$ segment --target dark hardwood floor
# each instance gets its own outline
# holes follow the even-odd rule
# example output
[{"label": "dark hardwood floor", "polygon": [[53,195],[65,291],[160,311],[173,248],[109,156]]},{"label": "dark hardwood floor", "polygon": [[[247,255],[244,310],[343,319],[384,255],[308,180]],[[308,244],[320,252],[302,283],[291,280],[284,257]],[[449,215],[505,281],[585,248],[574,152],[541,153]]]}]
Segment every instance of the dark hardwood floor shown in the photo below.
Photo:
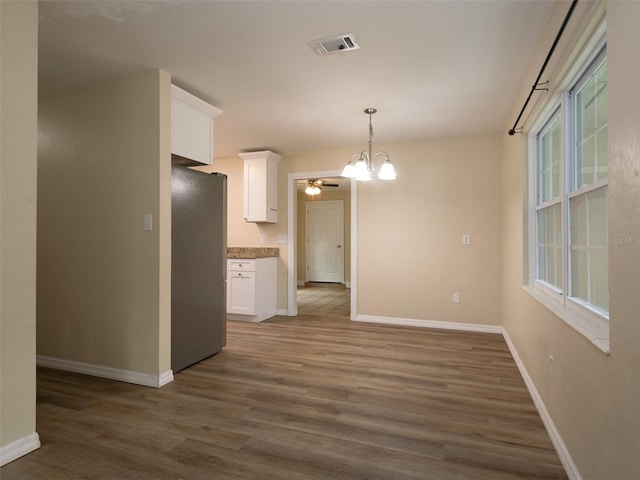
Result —
[{"label": "dark hardwood floor", "polygon": [[260,324],[237,322],[228,323],[228,345],[223,352],[177,374],[172,384],[155,389],[47,369],[38,369],[37,429],[42,443],[42,448],[1,468],[1,480],[58,479],[271,479],[294,480],[335,479],[390,480],[443,479],[563,479],[567,478],[503,339],[496,335],[365,324],[342,319],[300,317],[276,317]]}]

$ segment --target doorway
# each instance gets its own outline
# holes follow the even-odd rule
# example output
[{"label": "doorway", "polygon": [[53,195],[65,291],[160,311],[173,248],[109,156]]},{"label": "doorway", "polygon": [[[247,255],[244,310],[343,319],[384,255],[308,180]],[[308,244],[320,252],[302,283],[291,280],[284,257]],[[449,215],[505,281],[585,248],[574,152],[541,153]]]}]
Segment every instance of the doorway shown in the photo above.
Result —
[{"label": "doorway", "polygon": [[[288,315],[310,314],[309,301],[319,307],[321,303],[326,302],[323,308],[316,308],[316,312],[325,315],[331,314],[355,319],[357,294],[356,287],[356,252],[352,247],[356,241],[356,231],[357,195],[355,181],[340,177],[341,171],[316,171],[312,172],[298,172],[288,174],[288,265]],[[345,218],[344,241],[340,244],[345,252],[345,259],[343,265],[345,276],[341,283],[307,282],[306,275],[306,230],[305,221],[306,207],[305,203],[309,198],[298,185],[309,179],[336,177],[337,182],[345,185],[342,198],[350,208],[345,208]],[[305,292],[301,294],[300,312],[298,303],[298,288],[302,290],[306,286]],[[336,200],[335,195],[332,199],[326,194],[327,199]],[[350,253],[346,254],[347,249]]]}]

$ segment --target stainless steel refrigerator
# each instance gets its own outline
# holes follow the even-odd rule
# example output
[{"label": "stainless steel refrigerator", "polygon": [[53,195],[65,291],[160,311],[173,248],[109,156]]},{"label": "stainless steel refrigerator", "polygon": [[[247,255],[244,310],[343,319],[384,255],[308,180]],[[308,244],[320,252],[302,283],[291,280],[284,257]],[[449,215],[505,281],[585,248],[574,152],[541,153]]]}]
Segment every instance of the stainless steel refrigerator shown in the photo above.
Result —
[{"label": "stainless steel refrigerator", "polygon": [[171,357],[172,371],[177,372],[221,351],[226,342],[226,204],[227,192],[225,175],[217,173],[209,174],[193,170],[175,163],[172,167],[171,189],[172,193],[172,218]]}]

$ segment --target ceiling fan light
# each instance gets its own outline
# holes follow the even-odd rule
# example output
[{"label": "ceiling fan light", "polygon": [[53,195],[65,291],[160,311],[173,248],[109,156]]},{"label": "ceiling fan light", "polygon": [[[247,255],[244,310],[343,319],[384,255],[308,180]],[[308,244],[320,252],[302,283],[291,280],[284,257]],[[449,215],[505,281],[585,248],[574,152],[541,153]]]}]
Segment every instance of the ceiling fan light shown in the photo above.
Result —
[{"label": "ceiling fan light", "polygon": [[396,173],[392,163],[391,163],[389,159],[385,160],[380,169],[378,176],[379,179],[384,180],[392,180],[396,179]]},{"label": "ceiling fan light", "polygon": [[316,195],[321,193],[321,190],[317,185],[309,183],[305,189],[305,193],[312,196]]}]

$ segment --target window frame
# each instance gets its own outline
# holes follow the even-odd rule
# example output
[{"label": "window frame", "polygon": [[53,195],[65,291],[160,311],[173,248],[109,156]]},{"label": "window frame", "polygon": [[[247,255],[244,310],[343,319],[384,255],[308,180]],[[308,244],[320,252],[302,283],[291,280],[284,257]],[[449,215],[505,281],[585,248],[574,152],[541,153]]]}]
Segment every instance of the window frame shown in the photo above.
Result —
[{"label": "window frame", "polygon": [[[528,223],[528,235],[524,237],[527,242],[525,253],[528,270],[523,288],[547,308],[588,339],[604,353],[609,353],[609,313],[571,296],[571,233],[570,214],[570,203],[571,199],[602,188],[608,188],[608,178],[600,179],[593,183],[575,188],[570,182],[575,182],[577,126],[575,120],[575,93],[607,58],[606,41],[605,34],[607,25],[603,22],[587,47],[565,75],[556,92],[546,103],[529,130],[528,191],[527,201]],[[539,255],[538,246],[537,216],[540,210],[561,203],[562,254],[561,267],[562,276],[561,289],[538,278]],[[560,190],[558,197],[539,203],[539,190],[541,178],[540,159],[540,135],[551,126],[557,114],[561,120],[562,161],[559,174]]]}]

